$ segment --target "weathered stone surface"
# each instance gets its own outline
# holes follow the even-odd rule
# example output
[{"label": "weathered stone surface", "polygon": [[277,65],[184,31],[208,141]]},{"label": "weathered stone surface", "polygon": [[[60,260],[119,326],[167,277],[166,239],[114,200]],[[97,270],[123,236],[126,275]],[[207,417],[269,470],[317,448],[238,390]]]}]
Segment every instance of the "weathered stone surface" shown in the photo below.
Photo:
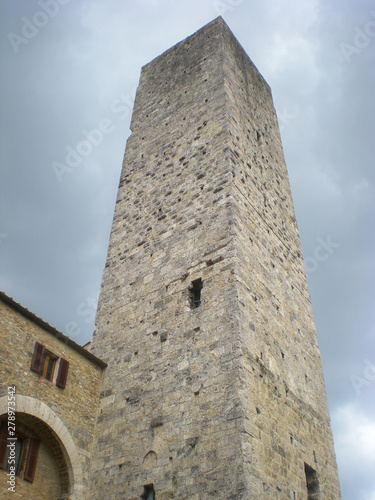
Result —
[{"label": "weathered stone surface", "polygon": [[[103,281],[92,352],[109,363],[104,376],[92,466],[90,499],[133,499],[141,497],[144,485],[154,484],[157,499],[305,499],[307,495],[305,464],[316,470],[320,485],[320,498],[338,500],[340,492],[320,357],[286,167],[270,89],[221,18],[218,19],[142,68],[120,183],[108,255]],[[192,309],[192,283],[202,279],[201,304]]]}]

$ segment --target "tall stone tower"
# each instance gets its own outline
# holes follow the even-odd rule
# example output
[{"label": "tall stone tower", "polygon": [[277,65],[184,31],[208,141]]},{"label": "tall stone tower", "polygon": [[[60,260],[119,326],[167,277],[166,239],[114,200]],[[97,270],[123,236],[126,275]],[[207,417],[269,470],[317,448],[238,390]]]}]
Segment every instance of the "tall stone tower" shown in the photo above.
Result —
[{"label": "tall stone tower", "polygon": [[97,426],[95,458],[92,464],[91,499],[233,499],[340,499],[340,491],[320,357],[288,177],[270,89],[222,19],[218,18],[144,67],[137,92],[131,126],[132,133],[127,143],[99,306],[92,352],[107,362]]}]

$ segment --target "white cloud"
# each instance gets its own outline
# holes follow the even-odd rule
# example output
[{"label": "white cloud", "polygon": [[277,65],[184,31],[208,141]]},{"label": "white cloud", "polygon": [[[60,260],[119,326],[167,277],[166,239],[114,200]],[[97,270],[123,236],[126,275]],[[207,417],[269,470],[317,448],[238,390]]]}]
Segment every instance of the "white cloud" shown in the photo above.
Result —
[{"label": "white cloud", "polygon": [[273,77],[284,75],[286,71],[288,75],[293,74],[293,77],[303,85],[304,91],[308,93],[312,92],[321,80],[321,76],[320,71],[317,65],[315,54],[315,48],[312,42],[308,40],[305,36],[298,34],[291,36],[285,33],[277,32],[273,37],[271,49],[268,54],[268,58],[266,66],[269,74]]},{"label": "white cloud", "polygon": [[365,207],[368,207],[372,200],[374,196],[374,189],[368,180],[364,178],[357,178],[353,183],[350,190],[350,196],[353,202],[360,206],[365,205]]},{"label": "white cloud", "polygon": [[338,408],[334,414],[333,418],[340,429],[339,439],[336,442],[336,448],[341,450],[341,454],[346,457],[348,464],[353,465],[361,461],[370,461],[373,465],[373,470],[375,470],[375,420],[370,419],[356,408],[354,402],[346,406]]},{"label": "white cloud", "polygon": [[335,446],[340,474],[342,483],[351,484],[352,488],[356,486],[358,493],[356,500],[375,500],[375,481],[373,472],[375,469],[375,418],[371,419],[366,415],[357,407],[356,403],[352,402],[338,408],[332,415],[332,423],[335,430]]}]

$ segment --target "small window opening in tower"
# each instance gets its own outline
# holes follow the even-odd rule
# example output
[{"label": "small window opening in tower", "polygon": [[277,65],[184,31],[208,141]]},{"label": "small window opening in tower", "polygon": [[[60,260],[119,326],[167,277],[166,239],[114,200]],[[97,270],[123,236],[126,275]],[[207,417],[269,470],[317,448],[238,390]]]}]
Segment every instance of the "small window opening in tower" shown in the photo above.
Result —
[{"label": "small window opening in tower", "polygon": [[320,500],[321,498],[320,491],[320,487],[318,478],[317,473],[314,469],[305,463],[305,470],[307,489],[308,496],[308,500]]},{"label": "small window opening in tower", "polygon": [[144,490],[142,496],[140,497],[146,500],[155,500],[155,491],[153,485],[147,485],[149,486],[144,486]]},{"label": "small window opening in tower", "polygon": [[203,287],[203,283],[201,278],[198,279],[193,281],[189,290],[190,308],[193,309],[198,308],[201,304],[201,291]]}]

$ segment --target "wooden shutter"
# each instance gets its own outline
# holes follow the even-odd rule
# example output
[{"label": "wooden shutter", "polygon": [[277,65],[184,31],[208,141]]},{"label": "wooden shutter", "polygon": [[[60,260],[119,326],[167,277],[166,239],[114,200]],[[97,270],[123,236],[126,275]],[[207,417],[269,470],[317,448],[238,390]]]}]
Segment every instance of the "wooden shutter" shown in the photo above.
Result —
[{"label": "wooden shutter", "polygon": [[42,372],[43,366],[43,358],[45,349],[43,345],[36,341],[33,356],[30,369],[35,372],[39,374],[43,373]]},{"label": "wooden shutter", "polygon": [[33,482],[35,474],[36,467],[39,449],[40,445],[40,441],[34,438],[30,439],[29,451],[24,475],[24,479],[30,482]]},{"label": "wooden shutter", "polygon": [[61,388],[65,388],[66,384],[67,376],[68,375],[69,363],[68,361],[62,358],[61,357],[58,374],[56,382],[56,385]]},{"label": "wooden shutter", "polygon": [[7,436],[8,438],[7,422],[3,421],[1,425],[0,434],[0,468],[4,468],[5,461],[7,452]]}]

